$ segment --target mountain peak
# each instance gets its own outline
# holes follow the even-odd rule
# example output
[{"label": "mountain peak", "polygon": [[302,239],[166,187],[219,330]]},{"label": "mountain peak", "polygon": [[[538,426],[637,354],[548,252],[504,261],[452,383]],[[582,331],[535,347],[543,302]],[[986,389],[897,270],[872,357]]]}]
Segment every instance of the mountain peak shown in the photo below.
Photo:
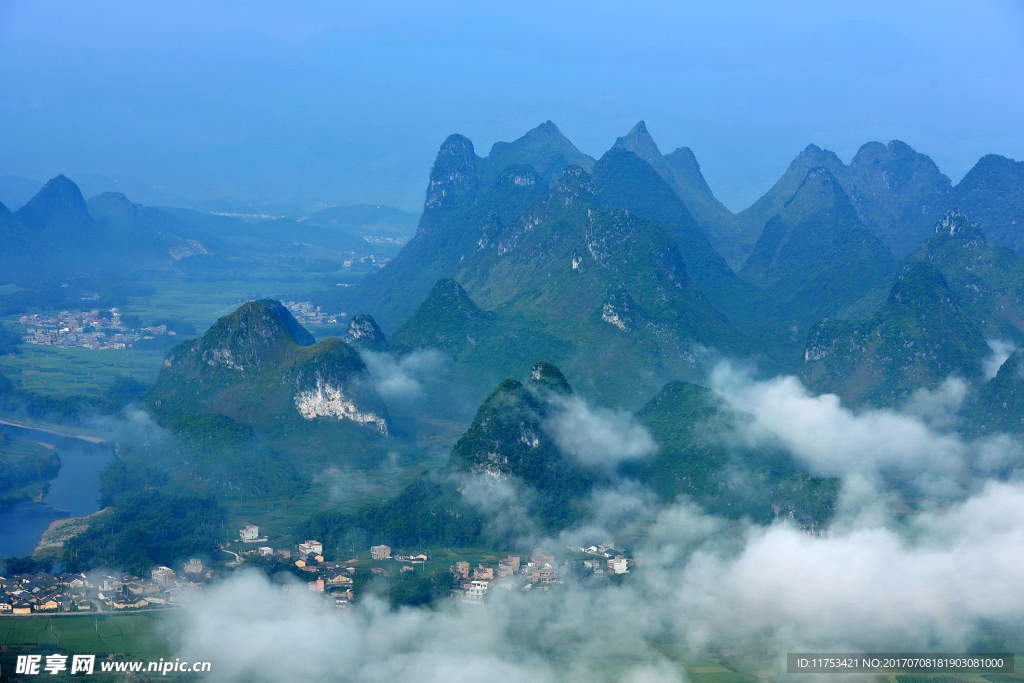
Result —
[{"label": "mountain peak", "polygon": [[983,237],[984,234],[977,224],[973,222],[963,213],[956,209],[952,209],[947,211],[941,219],[936,223],[935,230],[936,236],[957,237],[962,239],[966,237]]},{"label": "mountain peak", "polygon": [[457,200],[455,190],[459,188],[472,191],[477,179],[476,165],[477,159],[472,142],[464,136],[457,134],[452,134],[442,143],[430,172],[430,180],[424,207],[425,211],[450,205]]},{"label": "mountain peak", "polygon": [[597,201],[597,192],[590,175],[581,166],[570,166],[565,170],[552,189],[552,195],[567,206],[579,199],[586,201]]},{"label": "mountain peak", "polygon": [[843,190],[841,185],[831,171],[824,167],[819,166],[809,170],[801,184],[791,198],[783,204],[787,210],[791,207],[798,209],[810,204],[819,205],[823,202],[833,205],[841,205],[844,209],[848,207],[852,213],[853,209],[848,197]]},{"label": "mountain peak", "polygon": [[543,388],[558,394],[572,394],[572,389],[562,373],[556,366],[545,361],[541,361],[536,363],[532,366],[530,379],[531,385]]},{"label": "mountain peak", "polygon": [[372,316],[367,314],[356,314],[351,320],[346,331],[344,341],[355,347],[373,350],[379,350],[387,346],[387,341],[383,333]]},{"label": "mountain peak", "polygon": [[657,160],[661,159],[661,153],[646,127],[645,122],[641,120],[625,135],[618,138],[613,146],[613,149],[620,148],[631,152],[653,164]]},{"label": "mountain peak", "polygon": [[514,165],[530,165],[548,182],[553,182],[568,166],[577,165],[589,170],[593,167],[594,160],[578,150],[553,122],[548,121],[530,130],[519,138],[511,142],[498,141],[493,144],[487,157],[482,160],[479,166],[481,179],[488,185],[496,179],[505,168]]},{"label": "mountain peak", "polygon": [[82,229],[92,227],[92,221],[85,200],[76,184],[61,173],[49,180],[27,204],[19,209],[15,214],[22,223],[38,230],[46,229],[69,233],[73,236]]},{"label": "mountain peak", "polygon": [[258,369],[269,356],[290,345],[309,346],[315,344],[315,339],[292,315],[279,301],[267,299],[246,302],[230,314],[219,319],[198,341],[203,348],[202,357],[210,366],[221,365],[237,370]]},{"label": "mountain peak", "polygon": [[532,129],[525,134],[522,138],[537,137],[552,138],[567,139],[557,126],[550,119]]}]

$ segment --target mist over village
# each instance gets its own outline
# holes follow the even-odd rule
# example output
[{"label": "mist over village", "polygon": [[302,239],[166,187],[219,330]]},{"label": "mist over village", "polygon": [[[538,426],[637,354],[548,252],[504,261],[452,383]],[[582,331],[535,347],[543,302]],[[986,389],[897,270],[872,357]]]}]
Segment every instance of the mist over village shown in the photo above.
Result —
[{"label": "mist over village", "polygon": [[1019,114],[1024,83],[1024,10],[1016,3],[682,3],[354,4],[10,2],[0,3],[0,520],[0,681],[488,681],[656,683],[1024,683],[1024,565],[1024,143]]}]

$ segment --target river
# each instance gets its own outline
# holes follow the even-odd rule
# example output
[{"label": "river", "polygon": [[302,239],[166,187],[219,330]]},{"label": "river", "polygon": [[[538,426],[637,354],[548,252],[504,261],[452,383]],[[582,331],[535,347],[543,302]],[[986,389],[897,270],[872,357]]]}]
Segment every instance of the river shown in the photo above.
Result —
[{"label": "river", "polygon": [[21,438],[50,444],[56,447],[62,463],[58,476],[50,482],[49,491],[41,503],[31,502],[18,503],[0,512],[0,557],[18,557],[31,554],[47,526],[56,519],[87,515],[99,510],[99,473],[115,455],[110,443],[97,440],[77,438],[46,430],[6,423],[1,427],[11,438]]}]

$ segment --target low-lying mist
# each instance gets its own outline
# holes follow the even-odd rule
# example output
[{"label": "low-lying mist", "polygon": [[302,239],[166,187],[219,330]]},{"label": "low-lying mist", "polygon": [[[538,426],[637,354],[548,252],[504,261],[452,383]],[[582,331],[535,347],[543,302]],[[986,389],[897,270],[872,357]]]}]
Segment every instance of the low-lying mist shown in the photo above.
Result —
[{"label": "low-lying mist", "polygon": [[[955,413],[968,390],[954,378],[933,392],[919,392],[901,409],[849,410],[834,396],[811,396],[793,376],[761,381],[725,362],[710,372],[710,387],[737,417],[713,427],[724,442],[782,447],[813,474],[843,478],[839,508],[829,530],[810,535],[785,517],[768,526],[710,516],[685,498],[666,505],[634,481],[620,481],[596,491],[589,502],[593,514],[587,525],[544,540],[531,526],[529,542],[555,549],[566,545],[615,539],[640,522],[646,531],[629,551],[638,564],[622,582],[578,578],[542,593],[492,587],[483,606],[449,601],[431,608],[389,610],[384,601],[367,596],[349,612],[336,612],[301,586],[287,594],[256,573],[239,575],[207,591],[180,612],[180,657],[214,662],[214,681],[330,680],[515,681],[684,681],[684,672],[657,649],[657,643],[674,643],[693,654],[724,649],[767,650],[779,658],[792,651],[958,651],[979,646],[991,633],[1024,627],[1024,484],[1018,474],[1023,453],[1018,441],[1005,437],[970,440],[955,432]],[[649,455],[654,446],[642,428],[619,414],[597,414],[583,403],[568,406],[560,424],[562,444],[590,464]],[[469,487],[465,495],[514,509],[515,488],[480,492]],[[906,506],[906,495],[912,495],[917,510]]]}]

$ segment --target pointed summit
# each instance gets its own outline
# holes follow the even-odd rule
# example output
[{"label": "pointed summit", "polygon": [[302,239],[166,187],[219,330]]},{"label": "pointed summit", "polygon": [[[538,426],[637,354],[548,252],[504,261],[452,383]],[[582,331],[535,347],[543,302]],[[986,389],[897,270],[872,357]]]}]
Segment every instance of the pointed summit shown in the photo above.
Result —
[{"label": "pointed summit", "polygon": [[93,222],[84,199],[77,185],[64,175],[58,175],[47,182],[29,202],[15,213],[16,218],[22,223],[36,231],[49,233],[53,236],[80,243],[84,233],[91,230]]},{"label": "pointed summit", "polygon": [[387,348],[387,340],[372,316],[365,314],[356,314],[351,320],[346,331],[344,341],[357,348],[379,351]]},{"label": "pointed summit", "polygon": [[490,312],[482,310],[469,296],[460,284],[451,278],[444,278],[437,281],[426,297],[409,319],[391,336],[392,346],[408,348],[435,347],[456,355],[470,340],[474,343],[485,335],[493,316]]},{"label": "pointed summit", "polygon": [[549,183],[554,182],[568,166],[577,165],[589,172],[593,167],[594,160],[577,149],[562,133],[553,122],[547,121],[512,142],[495,142],[488,156],[480,161],[480,179],[487,185],[493,183],[505,168],[514,165],[530,165]]},{"label": "pointed summit", "polygon": [[595,165],[593,177],[603,204],[608,207],[624,209],[661,227],[674,237],[689,273],[716,307],[724,311],[734,302],[747,298],[744,285],[712,246],[707,236],[694,219],[684,203],[652,165],[624,147],[617,146],[608,151]]},{"label": "pointed summit", "polygon": [[1020,253],[1024,253],[1024,162],[997,155],[991,154],[981,158],[952,191],[953,202],[981,225],[990,240],[998,244],[1015,249]]},{"label": "pointed summit", "polygon": [[977,224],[972,222],[965,214],[956,209],[950,209],[944,215],[935,225],[935,237],[952,238],[962,242],[966,240],[985,239],[985,235]]},{"label": "pointed summit", "polygon": [[862,224],[837,179],[826,167],[812,168],[778,214],[767,222],[761,236],[739,274],[746,279],[765,288],[780,305],[790,324],[802,328],[824,317],[834,315],[859,299],[891,272],[894,262],[887,248]]},{"label": "pointed summit", "polygon": [[620,149],[632,152],[651,166],[682,202],[696,223],[709,239],[713,248],[721,254],[728,246],[732,213],[717,200],[704,178],[694,155],[688,148],[680,148],[664,157],[648,130],[644,121],[640,121],[625,135],[617,139],[612,149]]},{"label": "pointed summit", "polygon": [[841,160],[833,153],[810,143],[789,165],[785,172],[769,191],[748,208],[736,215],[731,238],[732,242],[729,252],[724,254],[732,266],[737,267],[736,259],[744,260],[751,253],[767,222],[779,213],[803,184],[811,170],[818,167],[825,168],[835,176],[841,176],[844,166]]},{"label": "pointed summit", "polygon": [[[178,423],[190,414],[218,414],[245,424],[264,435],[284,439],[283,448],[300,450],[309,447],[333,425],[341,423],[360,425],[387,435],[389,427],[388,411],[369,378],[365,364],[352,346],[332,336],[317,343],[278,300],[249,301],[218,321],[200,338],[181,343],[170,352],[148,397],[159,415]],[[291,434],[293,429],[304,429],[302,443],[296,444]]]},{"label": "pointed summit", "polygon": [[478,246],[483,236],[483,229],[492,218],[498,223],[514,220],[540,198],[547,195],[548,186],[528,164],[512,164],[503,166],[491,177],[487,160],[475,157],[472,143],[462,135],[451,135],[442,145],[432,170],[425,204],[416,234],[386,267],[367,276],[343,296],[345,309],[369,311],[385,331],[390,333],[409,317],[439,279],[450,277],[456,269]]},{"label": "pointed summit", "polygon": [[[1024,344],[1024,303],[1017,292],[1024,279],[1024,258],[1015,251],[990,241],[983,230],[964,213],[954,209],[948,211],[936,222],[933,234],[920,248],[908,257],[909,262],[929,262],[943,274],[951,291],[970,319],[980,326],[988,338],[1007,340],[1019,345]],[[876,292],[872,298],[879,301],[881,292]]]},{"label": "pointed summit", "polygon": [[534,364],[531,369],[530,382],[531,386],[535,386],[540,387],[558,394],[568,395],[572,393],[572,389],[562,373],[555,365],[544,361],[541,361]]},{"label": "pointed summit", "polygon": [[442,209],[451,206],[475,190],[477,177],[476,168],[477,159],[472,142],[462,135],[452,134],[441,145],[430,173],[430,179],[423,211]]},{"label": "pointed summit", "polygon": [[585,202],[597,202],[597,192],[590,174],[579,166],[570,166],[562,174],[552,188],[551,193],[552,198],[567,205],[580,201]]},{"label": "pointed summit", "polygon": [[624,136],[618,138],[612,148],[621,148],[630,151],[649,162],[653,159],[660,159],[662,156],[655,141],[648,132],[645,122],[641,120]]},{"label": "pointed summit", "polygon": [[248,301],[230,314],[219,319],[201,339],[201,353],[203,361],[212,366],[222,366],[243,372],[257,371],[265,364],[274,360],[276,356],[294,346],[309,346],[315,343],[315,339],[278,300]]}]

